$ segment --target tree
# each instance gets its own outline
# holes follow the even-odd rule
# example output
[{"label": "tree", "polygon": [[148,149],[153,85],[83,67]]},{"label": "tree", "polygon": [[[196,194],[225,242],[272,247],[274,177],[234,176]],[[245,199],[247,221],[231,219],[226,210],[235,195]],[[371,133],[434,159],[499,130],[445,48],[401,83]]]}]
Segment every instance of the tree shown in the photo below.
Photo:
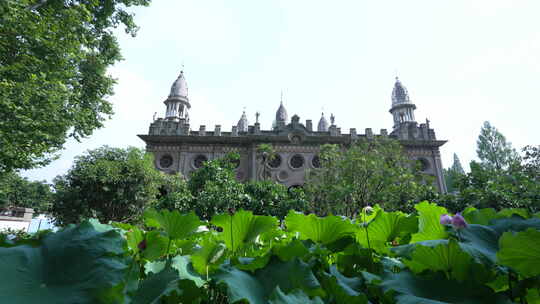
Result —
[{"label": "tree", "polygon": [[65,225],[71,223],[77,223],[86,218],[96,217],[103,222],[113,221],[124,222],[132,222],[138,219],[146,208],[153,205],[157,202],[160,187],[165,183],[164,174],[158,171],[154,167],[152,156],[136,148],[119,149],[105,146],[94,150],[90,150],[85,154],[77,157],[71,169],[65,175],[56,177],[54,182],[55,195],[51,213],[59,225]]},{"label": "tree", "polygon": [[306,198],[302,190],[288,190],[285,186],[270,180],[258,181],[251,181],[243,184],[236,180],[234,172],[235,164],[239,159],[239,155],[235,153],[230,153],[221,158],[218,158],[205,162],[203,166],[191,174],[187,187],[190,191],[191,202],[187,195],[179,194],[177,200],[173,205],[181,212],[193,211],[200,217],[209,221],[217,213],[231,212],[241,209],[249,210],[258,215],[270,215],[283,219],[290,209],[304,212],[308,210]]},{"label": "tree", "polygon": [[501,133],[487,121],[486,121],[481,129],[481,131],[477,141],[477,155],[481,161],[482,165],[499,170],[505,168],[507,168],[518,160],[519,156],[515,150]]},{"label": "tree", "polygon": [[311,208],[317,213],[323,215],[331,213],[355,217],[365,206],[379,204],[388,209],[399,209],[406,210],[412,208],[412,203],[425,199],[433,199],[436,195],[435,191],[419,172],[418,166],[404,155],[401,146],[397,141],[390,139],[373,139],[375,140],[360,141],[347,149],[334,145],[325,145],[321,147],[320,157],[321,161],[321,168],[308,173],[307,180],[304,187],[309,200],[313,204]]},{"label": "tree", "polygon": [[268,180],[263,181],[252,181],[245,184],[244,190],[247,196],[247,199],[244,206],[244,209],[253,211],[254,214],[259,215],[268,215],[275,216],[281,220],[284,219],[290,210],[294,210],[307,213],[309,204],[308,205],[307,199],[302,189],[292,189],[288,190],[287,187],[274,181]]},{"label": "tree", "polygon": [[459,191],[457,198],[459,205],[464,206],[466,205],[478,208],[493,208],[497,210],[508,208],[524,208],[532,212],[536,212],[540,211],[540,184],[537,177],[530,175],[523,165],[519,163],[514,163],[506,169],[498,170],[473,161],[470,166],[472,171],[469,173],[456,184]]},{"label": "tree", "polygon": [[0,182],[0,209],[12,207],[22,207],[34,209],[35,214],[46,213],[52,201],[53,194],[49,185],[44,181],[30,181],[14,172],[10,172],[2,175]]},{"label": "tree", "polygon": [[523,168],[531,178],[535,178],[540,183],[540,145],[535,147],[533,146],[527,146],[523,148],[524,157],[523,158],[523,165],[522,163]]},{"label": "tree", "polygon": [[239,160],[239,153],[230,153],[222,157],[205,162],[203,166],[192,173],[188,182],[188,187],[193,197],[192,204],[185,211],[189,211],[193,210],[198,216],[209,221],[214,214],[240,209],[244,204],[246,197],[244,191],[244,185],[238,182],[235,177],[233,169],[235,166],[235,162]]},{"label": "tree", "polygon": [[61,149],[67,137],[78,139],[90,135],[92,131],[103,126],[103,121],[113,114],[112,105],[106,100],[113,92],[114,79],[106,74],[107,68],[121,59],[119,45],[113,33],[114,28],[123,25],[127,34],[135,35],[137,28],[130,13],[125,10],[129,7],[149,4],[150,0],[110,0],[106,1],[74,0],[2,0],[0,4],[0,147],[0,173],[17,169],[28,169],[47,164],[55,157],[54,153]]}]

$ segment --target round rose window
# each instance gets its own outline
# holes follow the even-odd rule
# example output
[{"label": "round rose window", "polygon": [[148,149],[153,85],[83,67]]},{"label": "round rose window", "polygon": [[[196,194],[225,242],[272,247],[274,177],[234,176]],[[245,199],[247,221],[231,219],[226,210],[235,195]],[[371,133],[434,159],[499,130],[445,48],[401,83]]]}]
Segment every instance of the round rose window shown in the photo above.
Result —
[{"label": "round rose window", "polygon": [[304,163],[304,159],[302,155],[298,154],[297,154],[293,156],[290,161],[291,167],[297,169],[303,167]]},{"label": "round rose window", "polygon": [[280,167],[282,160],[280,155],[278,154],[276,154],[268,164],[268,166],[272,168],[276,168]]},{"label": "round rose window", "polygon": [[194,163],[193,163],[195,168],[199,168],[203,166],[204,162],[205,162],[209,159],[204,155],[199,155],[194,158]]},{"label": "round rose window", "polygon": [[168,168],[172,165],[173,161],[173,160],[172,156],[168,155],[165,155],[161,157],[159,161],[159,164],[161,168]]}]

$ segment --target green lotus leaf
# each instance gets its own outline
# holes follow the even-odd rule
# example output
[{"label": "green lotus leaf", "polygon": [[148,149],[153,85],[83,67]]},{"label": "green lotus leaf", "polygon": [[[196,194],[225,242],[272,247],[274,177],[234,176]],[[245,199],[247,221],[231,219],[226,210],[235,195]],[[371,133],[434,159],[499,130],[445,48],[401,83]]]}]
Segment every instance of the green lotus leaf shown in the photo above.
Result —
[{"label": "green lotus leaf", "polygon": [[162,228],[170,239],[183,239],[188,237],[195,233],[202,223],[198,217],[193,212],[186,214],[180,214],[177,210],[171,211],[165,209],[159,211],[151,209],[144,213],[145,224],[149,227]]},{"label": "green lotus leaf", "polygon": [[95,303],[106,297],[114,297],[110,293],[122,283],[127,271],[127,262],[123,255],[127,244],[119,232],[115,231],[113,227],[101,224],[95,220],[84,222],[77,226],[70,226],[55,233],[49,233],[39,240],[39,246],[34,247],[23,245],[0,249],[0,303]]},{"label": "green lotus leaf", "polygon": [[514,216],[512,215],[517,215],[525,219],[530,218],[530,214],[529,211],[523,208],[505,208],[507,209],[503,209],[498,212],[497,213],[497,217],[500,218],[506,218]]},{"label": "green lotus leaf", "polygon": [[396,240],[396,238],[406,238],[418,230],[418,219],[414,216],[408,216],[401,212],[384,212],[383,210],[379,210],[373,220],[366,226],[358,230],[356,234],[356,238],[358,242],[367,248],[369,247],[381,253],[388,252],[389,246],[388,248],[387,243]]},{"label": "green lotus leaf", "polygon": [[151,261],[156,260],[167,254],[167,249],[169,246],[169,238],[165,237],[162,232],[154,230],[154,231],[147,232],[145,236],[145,240],[146,248],[141,250],[141,256],[146,259]]},{"label": "green lotus leaf", "polygon": [[526,299],[527,303],[532,304],[540,304],[540,291],[536,288],[532,288],[527,290]]},{"label": "green lotus leaf", "polygon": [[325,294],[318,280],[313,273],[310,265],[297,258],[284,263],[274,256],[265,268],[257,270],[255,274],[267,291],[271,292],[275,287],[279,285],[282,291],[288,293],[298,288],[304,291],[308,295],[312,297],[317,296],[323,297]]},{"label": "green lotus leaf", "polygon": [[499,240],[499,245],[500,249],[497,255],[498,262],[502,265],[512,268],[525,278],[540,275],[540,231],[530,228],[524,231],[515,233],[509,232],[505,232]]},{"label": "green lotus leaf", "polygon": [[[403,261],[414,273],[418,274],[427,270],[444,272],[449,277],[455,278],[459,281],[463,281],[468,277],[472,259],[470,255],[462,250],[456,241],[438,240],[435,240],[406,245],[411,252],[407,254],[410,258]],[[396,247],[397,251],[401,248]]]},{"label": "green lotus leaf", "polygon": [[511,304],[512,302],[503,295],[496,294],[489,288],[482,285],[472,284],[469,282],[460,283],[453,280],[448,280],[441,274],[435,274],[427,276],[418,276],[408,271],[403,271],[396,273],[387,273],[383,281],[380,285],[386,294],[393,294],[397,304],[416,304],[420,303],[425,304]]},{"label": "green lotus leaf", "polygon": [[161,298],[169,295],[174,292],[181,293],[178,284],[179,279],[178,272],[169,265],[165,265],[165,267],[157,273],[150,273],[144,280],[140,282],[138,290],[134,293],[133,300],[133,304],[149,304],[160,303]]},{"label": "green lotus leaf", "polygon": [[214,235],[208,234],[200,243],[201,248],[191,255],[191,260],[193,267],[198,274],[209,276],[207,275],[218,269],[220,263],[224,260],[226,248],[224,244],[219,241]]},{"label": "green lotus leaf", "polygon": [[429,203],[425,201],[415,205],[415,209],[419,212],[418,222],[419,226],[418,227],[419,232],[412,235],[411,243],[419,242],[429,240],[445,239],[448,235],[446,231],[444,226],[440,224],[440,216],[443,214],[448,214],[448,212],[444,207],[440,207],[433,203]]},{"label": "green lotus leaf", "polygon": [[363,304],[368,303],[367,297],[361,290],[363,283],[361,279],[357,277],[346,277],[338,271],[335,265],[331,265],[328,273],[324,271],[321,276],[321,283],[327,295],[328,302],[339,304]]},{"label": "green lotus leaf", "polygon": [[491,223],[490,228],[502,235],[505,232],[513,231],[518,232],[526,230],[529,228],[533,228],[540,231],[540,218],[523,219],[523,218],[519,216],[513,215],[512,217],[508,218],[493,220]]},{"label": "green lotus leaf", "polygon": [[265,267],[270,259],[270,255],[266,253],[266,255],[254,257],[241,257],[237,258],[237,263],[234,264],[235,267],[241,270],[254,271],[261,268]]},{"label": "green lotus leaf", "polygon": [[141,249],[137,246],[144,240],[144,235],[143,231],[138,228],[134,226],[133,226],[126,232],[126,236],[128,247],[134,253],[139,253]]},{"label": "green lotus leaf", "polygon": [[132,297],[135,303],[197,303],[202,295],[200,288],[207,282],[192,270],[188,256],[177,256],[169,260],[164,260],[146,263],[145,266],[145,272],[147,276],[144,280],[139,283],[139,287]]},{"label": "green lotus leaf", "polygon": [[498,219],[497,212],[493,208],[489,208],[477,209],[473,207],[467,207],[462,213],[462,215],[465,219],[468,224],[473,224],[488,225],[492,219]]},{"label": "green lotus leaf", "polygon": [[316,243],[329,244],[343,237],[355,235],[353,234],[359,229],[348,219],[336,216],[317,217],[313,214],[307,215],[291,210],[286,217],[285,221],[288,231],[293,232],[298,232],[300,240],[311,240]]},{"label": "green lotus leaf", "polygon": [[460,245],[462,249],[466,251],[479,263],[485,264],[487,265],[496,263],[496,254],[499,249],[498,242],[500,235],[497,231],[488,226],[474,224],[470,224],[467,228],[461,229],[459,236],[461,239]]},{"label": "green lotus leaf", "polygon": [[229,265],[223,265],[213,276],[217,283],[226,285],[228,299],[230,303],[235,303],[238,301],[246,301],[251,304],[266,304],[267,295],[260,281],[253,275]]},{"label": "green lotus leaf", "polygon": [[295,239],[290,242],[285,244],[279,244],[275,245],[272,249],[274,254],[279,257],[283,261],[288,261],[294,258],[301,258],[310,252],[303,243],[303,242],[297,239]]},{"label": "green lotus leaf", "polygon": [[324,302],[318,297],[311,299],[301,290],[296,290],[288,294],[283,293],[278,285],[271,295],[268,303],[273,304],[323,304]]},{"label": "green lotus leaf", "polygon": [[275,217],[269,216],[261,216],[253,215],[251,211],[240,210],[233,215],[226,214],[226,213],[214,216],[211,222],[215,225],[222,228],[224,232],[220,233],[220,237],[225,243],[227,247],[234,252],[240,248],[254,242],[257,237],[262,234],[277,229],[278,221]]},{"label": "green lotus leaf", "polygon": [[250,303],[267,303],[277,286],[286,294],[290,293],[296,290],[300,290],[308,296],[313,297],[325,295],[318,280],[314,275],[309,265],[297,259],[286,262],[285,263],[274,257],[264,268],[256,270],[253,274],[238,269],[228,264],[222,265],[218,271],[211,276],[219,283],[224,284],[227,288],[228,298],[231,303],[238,301],[247,301]]}]

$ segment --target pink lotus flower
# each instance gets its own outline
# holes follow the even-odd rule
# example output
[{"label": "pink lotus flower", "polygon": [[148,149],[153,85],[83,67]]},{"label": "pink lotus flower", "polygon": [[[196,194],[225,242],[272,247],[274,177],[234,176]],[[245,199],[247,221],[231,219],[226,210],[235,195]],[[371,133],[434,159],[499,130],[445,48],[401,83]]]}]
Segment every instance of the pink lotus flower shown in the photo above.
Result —
[{"label": "pink lotus flower", "polygon": [[454,228],[459,229],[466,228],[468,225],[463,217],[460,213],[457,213],[456,215],[451,218],[451,222],[454,227]]},{"label": "pink lotus flower", "polygon": [[452,217],[450,215],[446,214],[442,214],[440,217],[440,224],[443,225],[448,225],[452,223]]}]

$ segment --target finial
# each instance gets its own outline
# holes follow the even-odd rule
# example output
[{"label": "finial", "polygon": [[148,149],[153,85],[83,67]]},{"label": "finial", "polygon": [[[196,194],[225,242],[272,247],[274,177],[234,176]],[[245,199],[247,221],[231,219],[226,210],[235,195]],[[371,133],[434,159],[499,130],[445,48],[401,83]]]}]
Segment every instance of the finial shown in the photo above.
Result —
[{"label": "finial", "polygon": [[281,88],[281,95],[280,100],[280,104],[283,104],[283,91]]},{"label": "finial", "polygon": [[334,117],[333,112],[330,117],[331,124],[334,125],[335,121],[335,115]]},{"label": "finial", "polygon": [[259,118],[260,114],[258,111],[255,113],[256,119],[256,123],[259,123]]}]

